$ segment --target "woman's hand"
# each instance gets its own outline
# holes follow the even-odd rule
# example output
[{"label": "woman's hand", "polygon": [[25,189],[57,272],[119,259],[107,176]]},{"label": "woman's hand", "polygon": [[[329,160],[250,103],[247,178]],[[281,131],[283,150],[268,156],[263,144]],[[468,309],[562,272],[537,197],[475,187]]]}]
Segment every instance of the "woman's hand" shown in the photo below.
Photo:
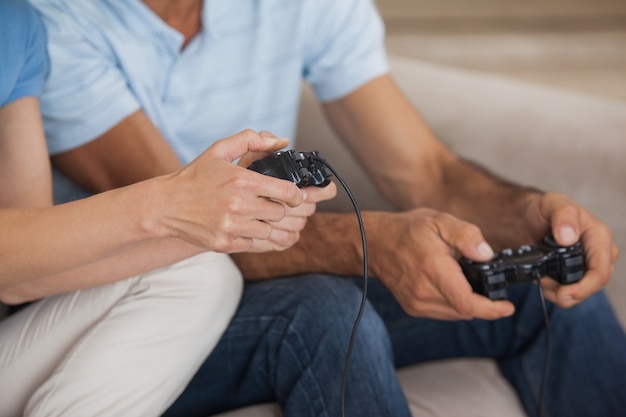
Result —
[{"label": "woman's hand", "polygon": [[303,191],[291,182],[266,176],[237,165],[232,162],[252,152],[257,153],[271,152],[284,142],[270,135],[261,135],[248,130],[218,141],[183,169],[166,178],[160,204],[155,210],[163,209],[157,228],[164,234],[178,237],[196,245],[218,252],[231,253],[235,252],[276,250],[290,246],[295,242],[307,216],[313,214],[315,202],[330,195],[330,191],[325,194],[307,193],[307,202]]}]

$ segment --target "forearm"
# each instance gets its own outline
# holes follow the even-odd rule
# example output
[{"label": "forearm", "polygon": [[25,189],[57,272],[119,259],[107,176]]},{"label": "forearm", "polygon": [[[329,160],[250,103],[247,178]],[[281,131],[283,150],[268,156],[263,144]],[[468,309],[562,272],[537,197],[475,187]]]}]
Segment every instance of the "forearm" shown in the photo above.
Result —
[{"label": "forearm", "polygon": [[527,216],[529,205],[536,201],[542,194],[539,190],[518,185],[508,182],[498,177],[479,166],[468,161],[458,159],[444,166],[441,186],[442,192],[437,199],[440,205],[434,207],[479,226],[486,238],[494,248],[513,247],[537,241],[543,232],[529,229]]},{"label": "forearm", "polygon": [[132,191],[128,189],[122,189],[94,196],[87,199],[52,207],[32,209],[8,209],[0,211],[0,220],[3,237],[0,243],[0,282],[4,285],[11,284],[57,273],[115,255],[133,248],[146,240],[158,237],[153,230],[156,217],[155,210],[150,206],[158,192],[153,189],[155,182],[146,182],[132,187]]},{"label": "forearm", "polygon": [[7,304],[16,304],[35,300],[57,294],[85,289],[104,285],[167,266],[201,252],[203,250],[178,239],[159,239],[144,243],[126,252],[93,262],[73,269],[50,275],[0,287],[0,299]]},{"label": "forearm", "polygon": [[[290,248],[283,251],[258,254],[245,253],[233,254],[232,257],[247,280],[259,280],[313,273],[331,273],[335,275],[350,276],[361,275],[363,271],[363,256],[360,232],[356,215],[348,213],[318,213],[310,217],[296,244]],[[376,215],[374,212],[363,212],[363,219],[366,229]]]},{"label": "forearm", "polygon": [[418,207],[429,207],[446,212],[478,225],[489,240],[496,247],[529,241],[537,237],[529,235],[523,214],[529,202],[539,194],[531,190],[506,182],[482,168],[455,155],[438,140],[417,111],[398,89],[390,78],[386,76],[373,81],[342,99],[325,105],[325,109],[331,123],[354,152],[385,197],[400,210],[408,210]]}]

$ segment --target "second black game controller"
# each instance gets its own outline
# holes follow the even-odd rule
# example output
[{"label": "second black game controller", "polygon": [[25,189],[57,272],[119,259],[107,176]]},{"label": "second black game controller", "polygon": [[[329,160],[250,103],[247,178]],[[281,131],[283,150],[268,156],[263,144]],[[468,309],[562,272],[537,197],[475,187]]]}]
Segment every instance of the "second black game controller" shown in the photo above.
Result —
[{"label": "second black game controller", "polygon": [[477,262],[462,257],[459,262],[465,275],[475,292],[484,295],[493,300],[507,299],[507,288],[509,284],[537,280],[542,277],[548,276],[563,284],[571,284],[579,281],[584,276],[586,269],[584,252],[580,242],[566,247],[558,245],[552,236],[546,236],[539,244],[532,246],[524,245],[515,251],[507,249],[495,254],[492,260],[485,262]]},{"label": "second black game controller", "polygon": [[286,151],[278,151],[273,153],[253,162],[248,168],[254,171],[270,176],[291,181],[301,188],[307,186],[317,186],[322,187],[329,184],[332,173],[325,164],[325,160],[322,154],[318,151],[305,152],[301,151],[288,150]]}]

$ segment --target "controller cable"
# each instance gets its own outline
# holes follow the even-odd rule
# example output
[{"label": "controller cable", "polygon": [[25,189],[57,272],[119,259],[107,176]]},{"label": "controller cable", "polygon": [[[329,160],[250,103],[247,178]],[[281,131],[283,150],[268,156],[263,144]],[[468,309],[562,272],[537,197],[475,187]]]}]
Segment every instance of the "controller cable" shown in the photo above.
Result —
[{"label": "controller cable", "polygon": [[341,417],[345,417],[345,395],[349,366],[355,341],[356,333],[358,328],[366,305],[367,299],[368,269],[368,258],[367,245],[365,231],[360,209],[354,196],[347,184],[334,168],[329,165],[325,160],[318,158],[312,158],[316,161],[328,168],[335,176],[346,192],[354,208],[358,220],[362,242],[363,256],[363,284],[362,297],[358,313],[353,326],[351,333],[347,351],[345,361],[342,377],[340,398],[341,404]]},{"label": "controller cable", "polygon": [[535,275],[533,278],[537,281],[538,290],[543,316],[546,334],[546,353],[539,394],[537,416],[541,417],[545,415],[545,400],[549,370],[551,361],[552,343],[552,337],[550,323],[544,294],[541,282],[541,278]]}]

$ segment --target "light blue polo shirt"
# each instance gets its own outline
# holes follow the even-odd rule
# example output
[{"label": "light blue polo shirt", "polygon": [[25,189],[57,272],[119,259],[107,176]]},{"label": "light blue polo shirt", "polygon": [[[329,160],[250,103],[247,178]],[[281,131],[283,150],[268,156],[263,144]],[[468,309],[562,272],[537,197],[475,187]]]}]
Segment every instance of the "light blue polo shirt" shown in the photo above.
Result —
[{"label": "light blue polo shirt", "polygon": [[46,39],[44,27],[36,11],[30,6],[26,0],[0,0],[0,107],[20,98],[30,96],[38,97],[41,93],[48,67],[46,51]]},{"label": "light blue polo shirt", "polygon": [[84,144],[104,133],[140,107],[154,123],[186,164],[215,141],[247,128],[270,131],[280,136],[294,137],[302,79],[311,84],[320,100],[327,101],[341,97],[388,70],[382,22],[370,0],[205,0],[202,14],[203,30],[181,53],[183,36],[167,25],[140,0],[30,0],[43,14],[48,33],[51,71],[42,99],[42,109],[49,148],[52,155]]}]

